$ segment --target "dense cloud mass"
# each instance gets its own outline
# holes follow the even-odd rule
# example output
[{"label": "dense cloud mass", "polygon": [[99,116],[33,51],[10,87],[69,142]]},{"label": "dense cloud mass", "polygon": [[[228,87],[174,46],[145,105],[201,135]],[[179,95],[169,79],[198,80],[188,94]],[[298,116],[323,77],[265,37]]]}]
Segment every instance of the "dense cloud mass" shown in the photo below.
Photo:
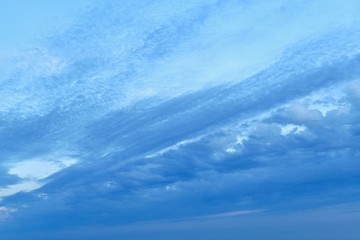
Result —
[{"label": "dense cloud mass", "polygon": [[[206,239],[357,239],[360,233],[356,226],[360,221],[359,209],[360,193],[360,25],[358,1],[308,1],[296,2],[283,0],[267,1],[108,1],[96,2],[68,28],[49,35],[30,50],[0,59],[2,73],[0,80],[0,234],[9,239],[120,239],[198,239],[199,234]],[[313,227],[318,222],[325,223],[317,230]],[[288,227],[294,235],[279,226]],[[228,225],[227,231],[218,226]],[[188,230],[177,235],[183,227]]]}]

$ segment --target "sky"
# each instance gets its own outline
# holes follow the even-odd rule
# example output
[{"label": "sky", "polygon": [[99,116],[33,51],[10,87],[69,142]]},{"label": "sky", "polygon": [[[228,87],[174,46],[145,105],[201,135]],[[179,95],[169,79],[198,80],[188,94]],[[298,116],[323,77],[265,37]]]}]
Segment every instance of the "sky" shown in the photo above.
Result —
[{"label": "sky", "polygon": [[59,31],[62,31],[68,27],[77,19],[79,12],[86,10],[86,8],[91,6],[92,0],[78,0],[74,1],[64,0],[58,1],[36,0],[29,1],[27,0],[0,0],[0,53],[3,54],[5,53],[10,54],[13,52],[18,52],[28,48],[35,47],[31,44],[36,44],[37,41],[40,41],[50,33],[55,33]]},{"label": "sky", "polygon": [[0,237],[5,240],[108,239],[150,239],[261,240],[302,239],[359,240],[360,208],[360,41],[360,3],[355,0],[256,1],[214,0],[170,1],[115,1],[111,0],[51,1],[2,0],[0,14]]}]

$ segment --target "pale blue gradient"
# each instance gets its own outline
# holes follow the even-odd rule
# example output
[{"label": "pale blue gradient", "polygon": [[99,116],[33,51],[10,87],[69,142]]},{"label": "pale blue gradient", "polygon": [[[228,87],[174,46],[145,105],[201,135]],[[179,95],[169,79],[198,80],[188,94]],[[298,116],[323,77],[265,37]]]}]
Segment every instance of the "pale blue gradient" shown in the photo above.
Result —
[{"label": "pale blue gradient", "polygon": [[0,55],[7,54],[16,53],[27,48],[46,37],[51,32],[55,33],[55,32],[63,30],[71,24],[79,15],[79,11],[83,11],[90,6],[93,0],[76,0],[74,1],[66,0],[2,0],[0,2]]}]

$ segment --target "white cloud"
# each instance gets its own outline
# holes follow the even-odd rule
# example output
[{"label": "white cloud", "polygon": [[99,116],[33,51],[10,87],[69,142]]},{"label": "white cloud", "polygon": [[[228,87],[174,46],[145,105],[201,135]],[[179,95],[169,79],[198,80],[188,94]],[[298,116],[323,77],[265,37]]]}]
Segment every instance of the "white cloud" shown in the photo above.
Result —
[{"label": "white cloud", "polygon": [[318,110],[311,110],[306,107],[306,106],[297,103],[290,106],[288,110],[289,110],[289,113],[288,114],[295,120],[301,122],[313,121],[317,121],[321,119],[322,115],[320,111]]},{"label": "white cloud", "polygon": [[205,135],[201,135],[197,137],[184,140],[181,141],[175,144],[168,147],[162,149],[154,153],[146,155],[145,158],[152,158],[160,156],[170,151],[175,151],[182,147],[192,143],[200,141]]},{"label": "white cloud", "polygon": [[238,135],[236,138],[237,142],[236,140],[236,144],[244,145],[242,144],[249,139],[248,136],[242,135]]},{"label": "white cloud", "polygon": [[62,158],[55,160],[46,160],[36,159],[12,163],[8,171],[8,174],[15,175],[20,178],[21,178],[21,182],[16,184],[8,185],[0,189],[0,199],[21,192],[29,192],[37,189],[43,186],[45,183],[41,181],[55,173],[60,171],[77,163],[77,160],[72,158]]},{"label": "white cloud", "polygon": [[299,134],[300,133],[306,130],[306,127],[305,126],[290,124],[285,125],[281,126],[281,135],[285,136],[291,133]]},{"label": "white cloud", "polygon": [[205,219],[212,219],[228,217],[234,217],[238,216],[251,214],[263,212],[265,210],[259,209],[255,210],[247,210],[237,211],[225,212],[217,214],[202,216],[191,218],[194,219],[200,219],[198,220]]},{"label": "white cloud", "polygon": [[4,221],[10,217],[11,213],[18,211],[16,210],[18,209],[6,207],[2,206],[0,206],[0,222]]},{"label": "white cloud", "polygon": [[25,181],[20,183],[6,186],[6,187],[0,189],[0,198],[13,195],[14,194],[21,192],[29,192],[37,189],[41,187],[42,185],[42,184],[36,181]]},{"label": "white cloud", "polygon": [[40,180],[46,178],[55,173],[59,171],[72,165],[76,164],[77,160],[75,159],[66,158],[55,161],[41,160],[32,160],[17,162],[9,169],[8,173],[19,177],[25,179]]},{"label": "white cloud", "polygon": [[236,151],[237,150],[233,147],[228,147],[230,148],[226,148],[225,151],[228,153],[235,153]]}]

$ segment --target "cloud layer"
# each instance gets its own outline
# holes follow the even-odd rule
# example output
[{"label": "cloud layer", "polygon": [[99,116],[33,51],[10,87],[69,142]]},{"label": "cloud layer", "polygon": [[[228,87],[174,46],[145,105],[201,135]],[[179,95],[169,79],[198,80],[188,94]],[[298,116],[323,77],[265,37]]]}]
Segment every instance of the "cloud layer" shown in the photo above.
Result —
[{"label": "cloud layer", "polygon": [[[62,232],[75,240],[83,227],[91,227],[110,237],[117,225],[125,226],[146,221],[150,224],[161,222],[166,227],[177,221],[202,221],[229,222],[235,227],[239,218],[250,219],[249,229],[258,229],[273,217],[280,222],[315,213],[329,213],[328,208],[335,206],[341,213],[329,211],[335,216],[344,216],[344,210],[358,205],[360,198],[359,186],[360,128],[360,32],[356,1],[307,1],[300,3],[285,1],[260,1],[256,3],[233,1],[199,1],[188,2],[148,1],[121,3],[106,1],[94,6],[66,31],[48,37],[33,50],[6,59],[6,71],[0,78],[2,100],[0,104],[0,191],[1,205],[0,210],[1,232],[10,239],[19,239],[29,231],[35,231],[27,239],[50,239],[45,231]],[[350,217],[359,222],[358,214],[354,214]],[[137,239],[134,233],[126,239]],[[233,236],[239,236],[232,226]]]}]

